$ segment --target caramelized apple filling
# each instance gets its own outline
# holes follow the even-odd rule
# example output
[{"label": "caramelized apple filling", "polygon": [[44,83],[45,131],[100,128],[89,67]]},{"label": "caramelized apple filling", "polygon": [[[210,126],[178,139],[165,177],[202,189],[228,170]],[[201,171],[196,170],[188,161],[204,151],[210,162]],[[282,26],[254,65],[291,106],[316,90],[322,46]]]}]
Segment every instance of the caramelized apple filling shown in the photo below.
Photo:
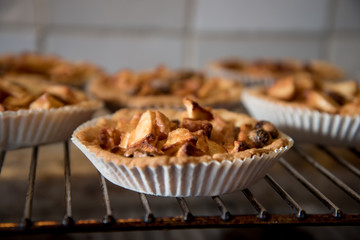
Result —
[{"label": "caramelized apple filling", "polygon": [[164,65],[160,65],[153,69],[138,71],[127,69],[123,69],[112,75],[102,78],[98,78],[90,83],[88,88],[89,92],[98,98],[103,100],[111,106],[134,107],[181,107],[183,98],[188,97],[193,99],[206,106],[237,104],[240,98],[243,88],[243,84],[221,77],[213,77],[202,72],[189,69],[170,69]]},{"label": "caramelized apple filling", "polygon": [[95,66],[87,62],[72,62],[54,55],[44,55],[28,52],[24,52],[19,54],[6,54],[0,55],[0,76],[4,76],[10,74],[22,74],[41,77],[42,79],[56,83],[68,84],[74,86],[80,86],[93,77],[102,74],[102,71]]},{"label": "caramelized apple filling", "polygon": [[296,75],[284,77],[277,80],[274,85],[270,86],[265,92],[269,97],[287,102],[293,102],[305,104],[311,108],[322,112],[326,112],[331,114],[352,115],[350,116],[360,115],[360,89],[358,84],[354,81],[332,82],[324,82],[307,75],[302,74],[300,75]]},{"label": "caramelized apple filling", "polygon": [[295,59],[257,59],[253,60],[237,58],[227,58],[212,63],[212,66],[219,69],[223,69],[228,70],[234,72],[241,73],[258,76],[265,76],[280,77],[292,74],[305,73],[320,79],[327,80],[339,80],[345,77],[344,71],[340,68],[330,62],[319,60],[302,61]]},{"label": "caramelized apple filling", "polygon": [[24,79],[13,77],[9,77],[0,79],[0,112],[9,111],[16,111],[22,109],[43,109],[58,108],[67,105],[76,104],[87,99],[85,93],[64,85],[55,85],[47,83],[38,79],[32,79],[30,78]]},{"label": "caramelized apple filling", "polygon": [[127,121],[123,119],[118,120],[115,127],[102,126],[99,132],[98,141],[101,148],[126,157],[136,157],[159,156],[163,155],[179,157],[213,155],[219,153],[234,153],[246,150],[252,148],[261,148],[272,143],[275,139],[279,137],[279,132],[270,122],[264,121],[259,121],[252,124],[243,124],[238,128],[233,121],[227,121],[215,113],[209,108],[205,108],[189,98],[185,98],[183,102],[186,108],[182,115],[181,119],[170,119],[158,110],[148,110],[140,114],[135,114],[132,118]]},{"label": "caramelized apple filling", "polygon": [[[172,94],[183,97],[190,95],[196,95],[203,85],[205,87],[210,84],[205,81],[204,75],[198,72],[181,70],[177,72],[171,71],[164,66],[160,66],[152,71],[136,72],[126,69],[120,71],[106,81],[110,84],[129,95],[134,96],[134,95],[141,96]],[[210,90],[202,89],[204,95],[208,94]]]}]

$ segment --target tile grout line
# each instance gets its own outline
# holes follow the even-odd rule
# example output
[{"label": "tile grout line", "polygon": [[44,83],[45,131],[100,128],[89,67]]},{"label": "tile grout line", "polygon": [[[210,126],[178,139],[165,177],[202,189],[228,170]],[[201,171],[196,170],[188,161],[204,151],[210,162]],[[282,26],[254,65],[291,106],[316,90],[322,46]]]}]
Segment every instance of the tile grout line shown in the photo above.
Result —
[{"label": "tile grout line", "polygon": [[185,16],[184,31],[184,35],[182,38],[183,43],[182,60],[182,65],[185,67],[192,67],[192,68],[196,67],[197,58],[196,53],[196,46],[195,29],[194,31],[195,26],[196,8],[196,0],[186,0],[185,3]]},{"label": "tile grout line", "polygon": [[35,51],[42,53],[46,52],[48,38],[51,33],[70,34],[124,34],[124,36],[134,35],[136,37],[140,37],[149,34],[157,34],[171,38],[180,38],[182,45],[180,63],[186,67],[198,67],[199,61],[198,50],[199,40],[206,39],[217,40],[215,39],[226,40],[230,40],[236,42],[240,42],[244,39],[265,39],[269,41],[285,40],[290,41],[295,39],[299,41],[305,41],[309,39],[317,39],[323,44],[318,51],[319,58],[328,59],[326,60],[334,61],[335,38],[343,36],[348,39],[356,41],[360,36],[357,30],[336,30],[337,14],[340,2],[337,0],[330,0],[327,6],[327,10],[325,18],[325,25],[322,31],[293,31],[289,32],[283,31],[264,31],[256,33],[249,31],[241,31],[243,32],[233,31],[226,32],[216,31],[212,32],[200,31],[196,28],[196,23],[198,0],[184,0],[184,16],[183,25],[181,29],[154,28],[148,29],[105,27],[77,26],[56,25],[51,23],[49,3],[47,0],[32,0],[32,9],[34,16],[34,23],[18,23],[4,22],[0,23],[0,27],[4,27],[5,30],[35,28]]},{"label": "tile grout line", "polygon": [[332,54],[333,45],[335,32],[336,16],[337,11],[339,3],[338,0],[331,0],[329,4],[328,11],[328,15],[326,21],[327,24],[324,35],[324,46],[323,51],[324,52],[320,53],[320,57],[322,57],[325,59],[334,61]]},{"label": "tile grout line", "polygon": [[47,5],[44,0],[33,0],[33,9],[35,17],[36,38],[36,51],[40,53],[45,53],[46,49],[47,30],[48,26],[48,19],[46,16],[47,11],[45,10],[48,10]]}]

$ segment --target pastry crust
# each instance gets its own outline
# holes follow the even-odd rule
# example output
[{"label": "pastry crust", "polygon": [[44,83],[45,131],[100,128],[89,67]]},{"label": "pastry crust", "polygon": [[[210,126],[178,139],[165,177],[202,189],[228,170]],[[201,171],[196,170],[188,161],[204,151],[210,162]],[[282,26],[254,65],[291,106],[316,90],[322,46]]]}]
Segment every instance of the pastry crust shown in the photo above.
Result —
[{"label": "pastry crust", "polygon": [[[85,93],[81,90],[64,85],[58,84],[54,84],[44,80],[40,77],[31,75],[8,74],[0,78],[0,91],[1,95],[0,102],[2,109],[0,112],[33,109],[44,109],[57,108],[72,105],[80,106],[86,102],[90,102]],[[98,105],[99,101],[92,101],[97,103]]]},{"label": "pastry crust", "polygon": [[131,190],[148,194],[173,197],[198,196],[214,196],[244,189],[249,187],[264,176],[282,154],[291,148],[294,143],[292,139],[279,131],[269,121],[257,121],[247,115],[228,111],[223,109],[214,109],[203,107],[189,98],[185,98],[183,102],[187,110],[163,109],[122,109],[111,115],[92,120],[79,126],[73,134],[72,141],[88,158],[101,174],[110,181],[115,184]]},{"label": "pastry crust", "polygon": [[111,105],[119,107],[136,107],[140,108],[149,107],[182,107],[182,99],[185,97],[190,97],[203,105],[209,106],[224,105],[238,103],[241,97],[243,86],[238,83],[230,81],[224,78],[212,78],[205,76],[201,73],[197,72],[181,70],[170,70],[163,66],[157,68],[149,71],[135,72],[128,70],[122,70],[113,76],[106,78],[98,78],[93,80],[90,84],[88,89],[90,93],[99,99],[103,100]]},{"label": "pastry crust", "polygon": [[355,99],[353,102],[344,105],[340,108],[340,112],[334,113],[321,111],[317,108],[323,108],[328,107],[328,103],[324,104],[324,98],[320,95],[321,101],[317,100],[317,107],[310,107],[307,103],[303,102],[290,101],[288,102],[272,98],[266,95],[265,88],[259,88],[254,89],[250,89],[244,92],[243,99],[244,105],[251,115],[259,119],[266,119],[272,122],[280,129],[288,134],[297,142],[327,145],[328,146],[341,146],[346,147],[355,146],[359,146],[360,140],[360,120],[359,101]]},{"label": "pastry crust", "polygon": [[[115,127],[119,119],[130,120],[134,115],[143,113],[145,110],[133,109],[121,109],[114,114],[105,118],[97,119],[93,120],[77,129],[74,133],[73,137],[80,141],[89,151],[93,153],[99,158],[103,158],[107,162],[111,162],[117,165],[124,165],[130,168],[140,168],[162,166],[166,166],[174,164],[181,165],[190,164],[207,163],[212,161],[216,161],[220,162],[225,161],[231,161],[238,159],[250,158],[254,156],[260,156],[277,150],[283,147],[292,145],[292,140],[285,135],[281,133],[279,137],[273,140],[270,144],[260,148],[252,148],[242,151],[234,153],[217,153],[211,156],[210,155],[196,156],[188,156],[184,157],[163,155],[148,157],[136,157],[130,158],[117,154],[111,152],[100,147],[98,137],[99,133],[103,127]],[[213,113],[220,116],[227,121],[233,122],[236,127],[246,124],[255,125],[256,120],[247,115],[228,111],[224,109],[211,110]],[[161,109],[160,111],[171,120],[177,120],[181,121],[184,117],[184,112],[171,109]]]},{"label": "pastry crust", "polygon": [[79,87],[82,86],[91,79],[100,77],[104,75],[103,70],[88,62],[71,62],[54,55],[44,55],[27,52],[17,54],[6,54],[0,56],[0,76],[11,74],[15,75],[18,74],[22,75],[25,74],[35,76],[51,82],[65,84]]},{"label": "pastry crust", "polygon": [[210,70],[223,72],[226,76],[226,72],[235,74],[239,74],[250,77],[261,78],[276,78],[291,74],[305,73],[322,80],[329,80],[331,81],[344,79],[345,75],[343,70],[337,66],[327,61],[319,60],[302,61],[294,59],[261,59],[249,60],[238,58],[227,58],[211,62],[208,67]]},{"label": "pastry crust", "polygon": [[323,83],[319,85],[317,82],[312,82],[312,84],[308,84],[308,78],[305,84],[296,81],[304,80],[301,78],[296,79],[296,75],[291,77],[285,77],[269,87],[256,87],[248,90],[248,94],[280,105],[281,106],[285,106],[322,112],[334,115],[349,116],[358,116],[360,111],[360,89],[358,85],[355,81],[348,81],[333,83]]}]

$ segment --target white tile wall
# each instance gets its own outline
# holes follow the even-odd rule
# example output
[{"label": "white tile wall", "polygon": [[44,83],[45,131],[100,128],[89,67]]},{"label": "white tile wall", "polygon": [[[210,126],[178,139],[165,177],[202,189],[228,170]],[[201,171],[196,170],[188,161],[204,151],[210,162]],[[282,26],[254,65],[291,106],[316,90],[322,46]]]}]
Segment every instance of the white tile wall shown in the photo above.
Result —
[{"label": "white tile wall", "polygon": [[93,0],[64,0],[60,1],[54,0],[50,0],[50,20],[52,24],[61,25],[75,25],[95,27],[104,27],[137,28],[171,28],[180,29],[184,26],[185,10],[185,0],[109,0],[105,1]]},{"label": "white tile wall", "polygon": [[316,58],[327,59],[335,62],[353,74],[359,73],[359,67],[360,0],[187,0],[39,0],[0,0],[0,53],[12,51],[33,50],[58,54],[73,60],[89,60],[99,64],[111,72],[123,67],[142,68],[153,67],[162,61],[172,67],[189,66],[202,66],[207,62],[217,58],[236,55],[242,57],[293,57],[303,59]]},{"label": "white tile wall", "polygon": [[28,50],[31,51],[35,51],[36,49],[36,33],[34,30],[28,29],[19,29],[15,30],[0,30],[0,53],[4,53],[17,52]]},{"label": "white tile wall", "polygon": [[163,36],[148,34],[134,34],[128,35],[99,33],[95,34],[81,33],[73,33],[53,33],[49,35],[45,50],[50,53],[58,53],[69,59],[76,60],[88,60],[99,64],[107,70],[113,72],[122,68],[133,68],[137,69],[146,68],[152,68],[156,66],[160,63],[165,63],[171,67],[179,67],[182,63],[182,43],[180,38],[168,36]]},{"label": "white tile wall", "polygon": [[280,39],[270,39],[246,38],[237,40],[231,39],[219,39],[215,40],[211,39],[207,39],[199,40],[198,52],[199,66],[203,66],[208,62],[220,58],[229,57],[242,57],[251,59],[264,57],[271,58],[283,58],[314,59],[319,59],[322,46],[321,42],[316,39],[286,39],[288,38]]},{"label": "white tile wall", "polygon": [[30,24],[34,23],[34,1],[32,0],[0,0],[0,22],[3,23],[26,23]]},{"label": "white tile wall", "polygon": [[356,78],[360,83],[360,35],[354,36],[348,38],[340,37],[336,37],[333,44],[332,51],[332,57],[335,63],[347,70],[349,78]]},{"label": "white tile wall", "polygon": [[196,26],[198,30],[213,31],[308,31],[322,31],[327,25],[327,15],[329,4],[329,0],[276,0],[254,0],[250,1],[246,0],[198,0],[196,22]]},{"label": "white tile wall", "polygon": [[340,0],[342,1],[338,1],[338,6],[336,16],[336,29],[339,30],[355,30],[359,31],[360,29],[360,1],[356,0]]}]

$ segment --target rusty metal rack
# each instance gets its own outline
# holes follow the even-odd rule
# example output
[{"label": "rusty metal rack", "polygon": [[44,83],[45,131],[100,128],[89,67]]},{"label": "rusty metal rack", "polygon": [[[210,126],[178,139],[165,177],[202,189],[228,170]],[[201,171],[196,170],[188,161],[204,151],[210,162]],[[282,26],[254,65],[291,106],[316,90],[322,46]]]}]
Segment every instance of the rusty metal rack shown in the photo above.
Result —
[{"label": "rusty metal rack", "polygon": [[[125,231],[142,230],[176,229],[233,228],[276,226],[360,226],[360,201],[359,188],[354,189],[338,177],[334,169],[343,168],[347,176],[351,175],[351,182],[358,186],[360,174],[359,166],[360,156],[360,151],[354,148],[341,149],[351,155],[352,161],[337,155],[331,148],[320,146],[314,146],[316,150],[332,159],[333,163],[339,165],[329,170],[302,147],[297,145],[276,164],[289,174],[288,178],[295,180],[310,194],[314,196],[314,200],[326,207],[326,212],[322,213],[307,211],[288,190],[269,173],[262,181],[271,187],[272,194],[281,197],[286,209],[285,213],[274,213],[266,209],[263,203],[250,189],[246,189],[239,193],[244,195],[253,209],[253,213],[234,213],[230,210],[222,196],[214,196],[209,198],[219,210],[216,215],[197,215],[191,210],[187,199],[182,197],[176,198],[177,204],[182,213],[177,216],[160,217],[152,210],[148,195],[138,194],[144,212],[137,218],[118,218],[114,216],[106,180],[99,174],[101,193],[105,208],[104,217],[97,219],[74,219],[73,213],[69,146],[69,142],[64,142],[64,166],[65,192],[64,217],[59,216],[60,221],[53,221],[46,219],[39,221],[32,221],[32,210],[39,147],[33,147],[29,172],[28,185],[22,219],[18,222],[0,222],[0,236],[20,234],[93,232]],[[340,189],[343,194],[348,196],[352,206],[356,209],[349,212],[342,209],[308,179],[307,175],[299,171],[297,166],[299,162],[306,164],[321,177],[324,177],[333,184],[334,188]],[[6,157],[6,152],[2,151],[0,155],[0,172]],[[294,156],[302,160],[291,161]],[[167,198],[168,201],[175,201],[175,198]]]}]

